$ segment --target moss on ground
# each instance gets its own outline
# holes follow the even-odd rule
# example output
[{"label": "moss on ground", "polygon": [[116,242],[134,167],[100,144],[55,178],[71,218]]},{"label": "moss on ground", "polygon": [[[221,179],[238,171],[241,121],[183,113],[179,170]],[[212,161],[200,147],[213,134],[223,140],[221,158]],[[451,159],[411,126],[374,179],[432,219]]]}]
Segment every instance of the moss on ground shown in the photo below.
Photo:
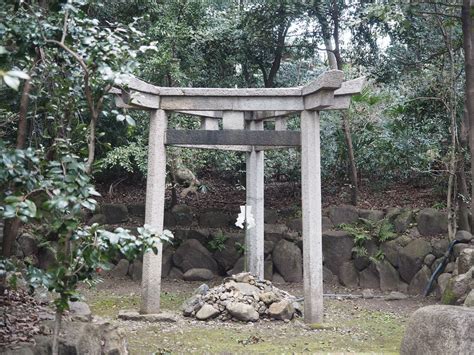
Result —
[{"label": "moss on ground", "polygon": [[[133,323],[127,331],[131,354],[143,354],[206,353],[280,353],[357,352],[398,353],[405,327],[406,317],[387,312],[373,311],[342,301],[326,301],[326,322],[313,327],[304,325],[299,321],[287,323],[281,322],[260,322],[251,324],[186,321],[174,324],[163,324]],[[139,309],[139,296],[118,296],[102,291],[89,296],[89,301],[92,311],[99,316],[115,318],[120,309]],[[167,310],[178,311],[182,302],[190,295],[185,293],[176,294],[162,292],[162,309]]]}]

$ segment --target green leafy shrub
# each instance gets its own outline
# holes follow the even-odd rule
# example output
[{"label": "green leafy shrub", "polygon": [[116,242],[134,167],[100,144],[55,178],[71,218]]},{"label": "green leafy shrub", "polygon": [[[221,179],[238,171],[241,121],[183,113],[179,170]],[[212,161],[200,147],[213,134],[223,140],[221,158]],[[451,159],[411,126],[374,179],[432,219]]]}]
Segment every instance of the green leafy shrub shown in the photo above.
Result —
[{"label": "green leafy shrub", "polygon": [[225,243],[228,239],[228,237],[221,231],[219,231],[207,244],[208,249],[212,252],[221,251],[225,249]]},{"label": "green leafy shrub", "polygon": [[385,218],[379,221],[374,221],[362,218],[359,218],[359,222],[353,225],[345,224],[340,225],[342,229],[352,235],[355,244],[352,251],[355,252],[358,257],[368,257],[374,260],[382,260],[384,257],[383,251],[379,250],[373,255],[369,255],[366,245],[367,241],[371,240],[375,240],[377,244],[379,244],[395,237],[394,228],[387,218]]},{"label": "green leafy shrub", "polygon": [[[27,266],[27,280],[34,287],[41,285],[58,296],[53,300],[56,308],[55,336],[53,341],[56,347],[62,313],[69,307],[69,302],[76,300],[79,296],[76,290],[80,282],[93,283],[99,271],[109,268],[110,260],[119,253],[130,259],[134,259],[148,250],[157,253],[160,241],[169,241],[172,235],[168,230],[162,233],[148,226],[137,228],[137,236],[127,230],[119,228],[112,232],[101,229],[99,225],[83,226],[83,211],[93,211],[97,204],[93,196],[99,196],[92,185],[84,163],[68,151],[69,146],[67,141],[57,141],[58,160],[45,161],[43,152],[36,152],[31,149],[22,150],[8,149],[0,142],[0,219],[12,219],[17,218],[30,226],[41,239],[41,245],[54,252],[55,262],[46,270],[41,270],[31,264]],[[7,260],[1,260],[0,265],[0,280],[12,264]],[[35,200],[31,197],[40,192],[45,198]],[[49,236],[54,236],[55,242],[51,242]]]}]

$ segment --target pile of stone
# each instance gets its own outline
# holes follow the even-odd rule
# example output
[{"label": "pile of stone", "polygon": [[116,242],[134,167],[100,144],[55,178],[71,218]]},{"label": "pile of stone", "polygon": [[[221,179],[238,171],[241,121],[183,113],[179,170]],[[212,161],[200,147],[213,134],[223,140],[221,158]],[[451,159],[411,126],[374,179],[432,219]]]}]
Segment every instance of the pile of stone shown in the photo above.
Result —
[{"label": "pile of stone", "polygon": [[260,319],[271,319],[289,321],[294,317],[302,316],[301,305],[297,302],[295,297],[284,291],[273,286],[271,282],[267,280],[259,280],[249,273],[240,273],[224,279],[223,283],[211,289],[205,284],[201,285],[195,292],[193,296],[183,304],[183,315],[189,317],[193,317],[199,320],[207,320],[217,318],[218,320],[227,321],[231,320],[235,321],[254,322]]}]

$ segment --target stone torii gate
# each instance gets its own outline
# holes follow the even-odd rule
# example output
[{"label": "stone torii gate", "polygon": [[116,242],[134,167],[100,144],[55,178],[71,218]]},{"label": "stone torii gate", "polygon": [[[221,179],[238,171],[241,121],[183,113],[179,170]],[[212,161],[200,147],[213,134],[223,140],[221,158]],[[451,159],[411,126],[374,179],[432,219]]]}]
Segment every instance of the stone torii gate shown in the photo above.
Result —
[{"label": "stone torii gate", "polygon": [[[130,76],[123,78],[123,87],[114,89],[117,106],[151,111],[149,136],[145,223],[162,231],[164,218],[166,163],[166,145],[173,145],[200,148],[234,150],[247,152],[246,167],[246,205],[252,206],[256,227],[246,230],[247,270],[263,280],[264,272],[264,150],[301,146],[302,205],[303,239],[304,319],[310,323],[321,323],[323,319],[322,220],[320,162],[320,124],[319,111],[345,109],[349,107],[352,95],[360,92],[365,82],[364,78],[343,82],[343,71],[332,70],[324,73],[305,87],[241,89],[157,87]],[[142,297],[141,312],[147,314],[160,312],[160,301],[162,249],[161,244],[156,255],[151,252],[145,254],[143,262]],[[201,128],[196,130],[177,130],[167,129],[167,111],[172,111],[199,116],[201,120]],[[299,113],[301,117],[301,131],[286,130],[287,115]],[[264,120],[275,120],[275,130],[264,130]]]}]

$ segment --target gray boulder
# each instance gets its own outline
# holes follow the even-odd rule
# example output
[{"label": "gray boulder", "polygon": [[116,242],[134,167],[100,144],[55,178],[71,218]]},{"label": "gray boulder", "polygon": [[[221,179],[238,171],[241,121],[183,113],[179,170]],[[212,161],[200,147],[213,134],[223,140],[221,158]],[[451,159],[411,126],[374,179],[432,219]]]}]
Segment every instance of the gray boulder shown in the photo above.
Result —
[{"label": "gray boulder", "polygon": [[466,307],[474,307],[474,289],[472,290],[471,290],[465,300],[463,305]]},{"label": "gray boulder", "polygon": [[251,305],[242,303],[240,302],[232,302],[227,305],[226,308],[229,313],[232,316],[239,320],[244,321],[257,321],[259,318],[259,314]]},{"label": "gray boulder", "polygon": [[463,243],[459,243],[459,244],[454,245],[453,250],[453,254],[456,258],[460,256],[461,252],[466,249],[472,248],[472,246],[468,244]]},{"label": "gray boulder", "polygon": [[328,231],[323,233],[322,238],[322,242],[323,254],[325,262],[325,266],[331,270],[334,274],[339,275],[339,269],[342,264],[347,261],[351,260],[352,256],[352,249],[354,246],[354,241],[352,237],[347,232],[341,231]]},{"label": "gray boulder", "polygon": [[433,236],[446,233],[448,224],[447,218],[447,214],[438,210],[431,208],[427,208],[422,210],[418,213],[417,220],[418,229],[421,235],[426,236]]},{"label": "gray boulder", "polygon": [[272,280],[274,284],[282,284],[286,282],[284,279],[279,273],[275,272],[273,275]]},{"label": "gray boulder", "polygon": [[440,239],[432,240],[431,244],[432,246],[432,253],[438,258],[442,257],[446,252],[447,251],[449,246],[449,241],[445,238]]},{"label": "gray boulder", "polygon": [[279,302],[280,300],[280,299],[275,293],[271,291],[266,291],[268,292],[264,292],[260,293],[259,297],[261,301],[268,305],[269,305],[275,302]]},{"label": "gray boulder", "polygon": [[349,205],[341,205],[339,206],[333,206],[329,208],[329,217],[334,225],[337,226],[343,224],[352,224],[358,221],[359,214],[355,206]]},{"label": "gray boulder", "polygon": [[183,278],[183,272],[179,269],[175,267],[172,267],[168,275],[168,278],[173,280],[182,280]]},{"label": "gray boulder", "polygon": [[143,204],[131,204],[127,205],[127,208],[129,215],[136,217],[144,218],[145,216],[145,204],[141,203]]},{"label": "gray boulder", "polygon": [[295,310],[291,302],[287,300],[283,300],[281,301],[272,303],[269,308],[268,310],[268,314],[271,318],[281,320],[290,320],[292,319],[295,312]]},{"label": "gray boulder", "polygon": [[398,291],[402,292],[403,293],[408,293],[408,289],[409,285],[401,280],[400,281],[400,282],[398,286]]},{"label": "gray boulder", "polygon": [[110,272],[111,275],[115,277],[124,277],[127,275],[130,265],[129,261],[126,259],[121,259],[112,269]]},{"label": "gray boulder", "polygon": [[260,291],[259,291],[258,287],[257,287],[246,282],[236,282],[233,286],[240,294],[248,296],[258,295]]},{"label": "gray boulder", "polygon": [[430,243],[425,240],[421,239],[416,239],[400,250],[399,255],[399,273],[403,280],[409,283],[418,271],[420,270],[425,258],[427,254],[431,253],[432,249]]},{"label": "gray boulder", "polygon": [[409,228],[410,224],[414,222],[414,215],[412,210],[407,209],[403,209],[394,219],[393,221],[393,225],[395,230],[398,234],[402,234],[403,233]]},{"label": "gray boulder", "polygon": [[241,251],[237,248],[238,243],[243,244],[245,243],[243,235],[239,235],[231,236],[229,235],[228,239],[224,242],[223,249],[214,252],[213,255],[214,258],[224,271],[227,271],[233,267],[237,261],[242,255]]},{"label": "gray boulder", "polygon": [[244,271],[245,269],[245,259],[243,256],[237,260],[232,269],[227,272],[228,275],[235,275],[240,273]]},{"label": "gray boulder", "polygon": [[364,243],[364,246],[367,250],[367,256],[358,256],[354,251],[353,258],[353,262],[355,267],[360,271],[366,268],[370,265],[371,261],[370,260],[370,256],[372,256],[376,254],[378,248],[376,244],[373,240],[369,240]]},{"label": "gray boulder", "polygon": [[196,318],[199,320],[205,320],[213,318],[219,314],[220,313],[218,309],[214,308],[213,306],[208,304],[204,304],[196,314]]},{"label": "gray boulder", "polygon": [[339,281],[342,285],[347,287],[354,288],[358,286],[359,282],[359,275],[357,269],[355,268],[353,263],[349,261],[346,261],[340,266],[339,271]]},{"label": "gray boulder", "polygon": [[402,342],[400,352],[403,355],[421,354],[426,355],[463,354],[471,354],[474,347],[474,309],[465,307],[435,305],[421,308],[414,312],[409,321]]},{"label": "gray boulder", "polygon": [[176,224],[176,225],[183,226],[190,226],[193,222],[193,211],[189,206],[185,205],[174,205],[171,211],[173,217]]},{"label": "gray boulder", "polygon": [[265,209],[264,212],[264,219],[265,223],[276,223],[279,217],[278,212],[277,210],[267,209]]},{"label": "gray boulder", "polygon": [[463,274],[468,272],[474,265],[474,247],[470,248],[467,248],[462,250],[457,260],[458,272],[459,274]]},{"label": "gray boulder", "polygon": [[382,220],[384,217],[384,212],[380,210],[375,210],[361,209],[360,211],[359,209],[359,214],[360,218],[361,218],[375,222]]},{"label": "gray boulder", "polygon": [[134,281],[141,281],[142,279],[143,265],[142,261],[138,260],[134,260],[132,264],[130,265],[129,274]]},{"label": "gray boulder", "polygon": [[442,296],[442,302],[445,304],[458,304],[464,300],[471,288],[472,276],[473,268],[467,273],[452,277],[449,281],[444,292]]},{"label": "gray boulder", "polygon": [[332,271],[327,268],[328,267],[323,266],[323,281],[326,282],[330,282],[334,281],[335,277],[335,276],[332,272]]},{"label": "gray boulder", "polygon": [[398,267],[399,263],[399,253],[402,248],[399,243],[395,240],[393,240],[382,243],[380,248],[383,253],[384,253],[385,259],[389,261],[393,266]]},{"label": "gray boulder", "polygon": [[198,268],[211,270],[212,273],[217,274],[218,272],[218,267],[217,263],[213,258],[210,252],[198,241],[194,239],[189,239],[180,245],[176,251],[173,256],[173,263],[178,267],[184,272],[185,272],[191,269]]},{"label": "gray boulder", "polygon": [[392,291],[392,292],[383,298],[387,301],[394,301],[407,299],[408,297],[407,295],[401,292],[397,291]]},{"label": "gray boulder", "polygon": [[198,241],[203,245],[206,245],[208,241],[210,234],[209,230],[205,229],[196,229],[192,228],[194,229],[178,229],[174,230],[174,239],[183,242],[190,239],[194,239]]},{"label": "gray boulder", "polygon": [[270,256],[264,261],[264,279],[266,280],[270,280],[271,282],[273,275],[273,262]]},{"label": "gray boulder", "polygon": [[177,225],[175,217],[170,211],[165,210],[164,215],[164,227],[168,228],[173,228]]},{"label": "gray boulder", "polygon": [[409,285],[408,292],[411,295],[418,295],[423,294],[423,292],[426,287],[431,276],[431,272],[429,268],[425,265],[423,265],[423,266],[415,275],[412,279]]},{"label": "gray boulder", "polygon": [[380,281],[376,271],[374,267],[371,266],[360,272],[359,273],[359,284],[361,288],[370,289],[379,289],[380,287]]},{"label": "gray boulder", "polygon": [[452,276],[451,274],[447,273],[443,273],[439,275],[437,279],[437,287],[439,296],[443,295],[450,279]]},{"label": "gray boulder", "polygon": [[174,252],[173,248],[168,246],[168,247],[163,248],[162,259],[162,277],[167,277],[173,265],[172,260]]},{"label": "gray boulder", "polygon": [[389,208],[387,209],[385,218],[391,223],[393,223],[395,219],[402,211],[402,209],[397,207],[393,207],[395,208]]},{"label": "gray boulder", "polygon": [[455,262],[449,262],[445,267],[444,272],[446,272],[453,273],[455,269],[455,264],[456,266]]},{"label": "gray boulder", "polygon": [[383,291],[394,291],[398,290],[398,286],[400,281],[399,273],[392,265],[392,264],[387,261],[383,260],[375,264],[376,269],[379,275],[380,281],[380,289]]},{"label": "gray boulder", "polygon": [[18,245],[20,250],[21,250],[22,254],[21,256],[28,257],[26,256],[36,255],[38,251],[38,243],[37,239],[29,234],[25,233],[24,233],[18,237],[17,240]]},{"label": "gray boulder", "polygon": [[203,283],[193,291],[193,295],[206,295],[209,291],[210,289],[208,285],[204,283]]},{"label": "gray boulder", "polygon": [[265,240],[264,243],[264,255],[267,256],[272,253],[272,252],[274,248],[275,243],[271,241]]},{"label": "gray boulder", "polygon": [[127,221],[129,217],[127,206],[123,204],[103,204],[105,205],[101,205],[101,212],[105,215],[106,221],[109,224],[115,224],[122,223]]},{"label": "gray boulder", "polygon": [[219,211],[209,211],[202,213],[199,217],[199,225],[203,227],[216,228],[222,228],[229,227],[232,223],[233,217],[223,212]]},{"label": "gray boulder", "polygon": [[44,269],[42,270],[47,270],[57,263],[56,255],[54,251],[50,248],[46,247],[40,247],[37,255],[39,268]]},{"label": "gray boulder", "polygon": [[196,312],[198,312],[203,305],[204,304],[202,300],[201,295],[196,294],[194,295],[188,299],[182,304],[181,308],[184,316],[187,317],[193,316]]},{"label": "gray boulder", "polygon": [[322,219],[322,231],[324,232],[333,228],[334,226],[334,225],[330,218],[325,216],[323,216]]},{"label": "gray boulder", "polygon": [[92,319],[92,314],[89,306],[87,303],[79,301],[75,301],[77,302],[69,302],[69,310],[72,320],[87,322],[91,321]]},{"label": "gray boulder", "polygon": [[457,231],[457,232],[454,239],[464,243],[469,243],[474,237],[470,232],[462,230]]},{"label": "gray boulder", "polygon": [[428,254],[424,259],[424,264],[428,266],[428,267],[432,267],[431,266],[436,259],[436,256],[432,254]]},{"label": "gray boulder", "polygon": [[88,220],[87,224],[89,225],[93,225],[95,223],[102,225],[107,224],[107,219],[105,215],[103,214],[95,214]]},{"label": "gray boulder", "polygon": [[302,233],[302,218],[293,218],[295,219],[291,219],[287,224],[288,228],[294,231]]},{"label": "gray boulder", "polygon": [[215,277],[214,273],[210,270],[202,268],[194,268],[186,271],[183,275],[183,279],[186,281],[205,281],[213,279]]},{"label": "gray boulder", "polygon": [[303,276],[302,254],[301,251],[296,244],[285,240],[280,240],[276,245],[272,253],[272,257],[274,265],[278,271],[283,277],[287,282],[299,282],[302,280]]}]

